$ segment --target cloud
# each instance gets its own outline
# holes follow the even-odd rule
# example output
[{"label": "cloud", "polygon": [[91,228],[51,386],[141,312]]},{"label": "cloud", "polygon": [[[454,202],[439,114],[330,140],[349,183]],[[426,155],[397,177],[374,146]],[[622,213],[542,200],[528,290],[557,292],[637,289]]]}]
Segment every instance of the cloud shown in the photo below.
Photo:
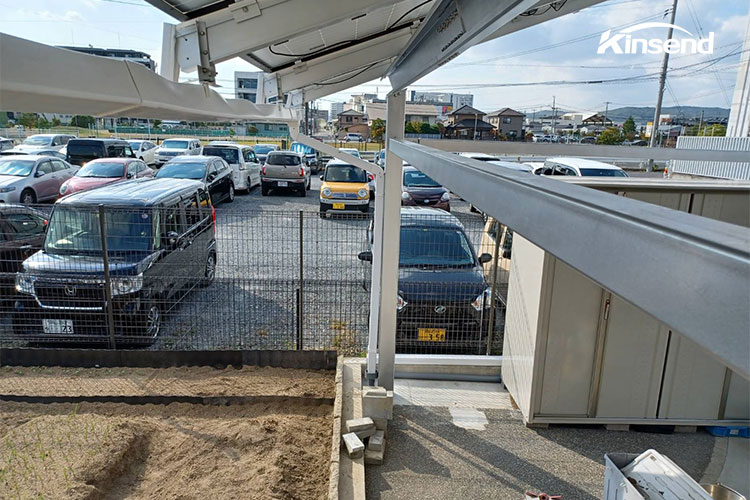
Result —
[{"label": "cloud", "polygon": [[19,9],[18,13],[22,18],[35,19],[42,21],[71,22],[86,22],[86,18],[79,12],[74,10],[68,10],[61,14],[57,12],[53,12],[48,10],[36,11],[32,11],[25,9]]},{"label": "cloud", "polygon": [[748,15],[736,15],[722,21],[718,29],[724,39],[744,39],[745,32],[748,27]]}]

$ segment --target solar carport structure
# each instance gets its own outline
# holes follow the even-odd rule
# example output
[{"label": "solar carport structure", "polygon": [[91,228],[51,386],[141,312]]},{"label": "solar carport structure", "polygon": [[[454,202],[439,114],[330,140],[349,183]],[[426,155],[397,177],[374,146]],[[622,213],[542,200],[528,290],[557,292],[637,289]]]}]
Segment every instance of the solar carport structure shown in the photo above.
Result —
[{"label": "solar carport structure", "polygon": [[[161,77],[133,63],[101,59],[2,35],[0,42],[0,108],[30,111],[193,120],[262,120],[287,122],[294,138],[332,156],[351,162],[376,175],[375,234],[367,374],[387,388],[393,387],[402,159],[406,160],[582,274],[688,337],[742,377],[750,376],[750,233],[744,228],[542,178],[489,167],[482,163],[403,140],[405,87],[476,44],[585,8],[602,0],[407,0],[396,2],[389,0],[146,0],[176,19],[177,23],[164,25]],[[388,95],[386,171],[299,133],[299,108],[306,102],[381,77],[388,77],[394,90]],[[258,104],[222,98],[210,88],[216,81],[215,65],[236,56],[271,74],[263,83],[266,96],[279,96],[280,104]],[[180,71],[196,71],[201,85],[175,83]]]}]

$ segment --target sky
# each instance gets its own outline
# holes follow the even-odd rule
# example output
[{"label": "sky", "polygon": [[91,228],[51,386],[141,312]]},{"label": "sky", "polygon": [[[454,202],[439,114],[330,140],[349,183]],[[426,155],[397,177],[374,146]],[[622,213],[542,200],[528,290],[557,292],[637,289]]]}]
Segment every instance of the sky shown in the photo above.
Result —
[{"label": "sky", "polygon": [[[474,93],[474,106],[487,112],[507,106],[528,113],[550,109],[554,98],[558,108],[588,112],[627,106],[654,106],[658,81],[623,82],[595,85],[551,84],[498,87],[506,84],[606,80],[657,73],[661,64],[661,55],[600,55],[596,53],[600,32],[632,23],[647,21],[670,21],[664,15],[671,5],[671,0],[609,0],[601,4],[474,47],[414,84],[410,89]],[[135,49],[148,53],[159,63],[163,23],[177,21],[141,0],[0,0],[0,32],[52,45],[71,45]],[[668,76],[663,106],[730,106],[740,57],[747,58],[750,54],[740,52],[748,22],[749,0],[679,0],[675,24],[695,34],[715,32],[714,55],[686,55],[670,58],[670,68],[696,65]],[[218,91],[227,97],[233,97],[233,71],[255,71],[250,64],[238,59],[218,64]],[[352,93],[371,92],[384,97],[391,87],[387,79],[367,83],[322,99],[318,107],[326,110],[332,102],[346,101]],[[661,28],[637,34],[648,37],[665,36]],[[738,53],[713,63],[705,62],[734,52]],[[181,74],[181,81],[189,81],[195,74]]]}]

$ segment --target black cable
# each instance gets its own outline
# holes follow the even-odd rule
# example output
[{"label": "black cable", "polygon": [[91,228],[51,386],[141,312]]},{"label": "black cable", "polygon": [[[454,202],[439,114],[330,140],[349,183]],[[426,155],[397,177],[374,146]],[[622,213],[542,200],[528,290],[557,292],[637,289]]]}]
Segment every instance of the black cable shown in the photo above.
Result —
[{"label": "black cable", "polygon": [[424,5],[431,2],[433,0],[426,0],[408,10],[394,22],[386,29],[390,29],[397,25],[402,20],[408,15],[414,11],[420,8]]},{"label": "black cable", "polygon": [[352,79],[358,76],[378,64],[380,62],[376,62],[369,65],[364,68],[358,72],[350,76],[340,80],[333,82],[320,83],[319,85],[324,86],[334,85],[342,83]]}]

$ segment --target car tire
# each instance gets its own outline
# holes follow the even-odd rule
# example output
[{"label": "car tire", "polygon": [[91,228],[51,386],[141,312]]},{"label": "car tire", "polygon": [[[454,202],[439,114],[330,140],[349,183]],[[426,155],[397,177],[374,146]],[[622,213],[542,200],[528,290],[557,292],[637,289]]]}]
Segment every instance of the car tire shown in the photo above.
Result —
[{"label": "car tire", "polygon": [[306,187],[306,190],[311,190],[311,179],[309,179]]},{"label": "car tire", "polygon": [[246,193],[249,194],[253,187],[250,177],[247,177],[246,184],[247,186]]},{"label": "car tire", "polygon": [[150,344],[157,338],[160,332],[164,317],[164,309],[158,300],[148,305],[145,312],[143,336],[143,340],[139,340],[138,344]]},{"label": "car tire", "polygon": [[229,203],[233,202],[235,197],[235,188],[233,183],[231,183],[229,187],[229,190],[226,202]]},{"label": "car tire", "polygon": [[305,197],[307,192],[306,188],[307,187],[303,185],[301,189],[298,190],[298,195],[301,197]]},{"label": "car tire", "polygon": [[269,190],[266,186],[262,185],[261,186],[261,192],[262,196],[268,196],[269,192]]},{"label": "car tire", "polygon": [[21,204],[30,205],[28,204],[33,204],[37,202],[37,198],[35,193],[32,189],[28,188],[23,190],[20,196],[20,200]]},{"label": "car tire", "polygon": [[363,205],[360,207],[360,211],[364,214],[369,214],[369,204],[365,204],[367,205]]},{"label": "car tire", "polygon": [[206,260],[206,263],[204,269],[204,275],[200,282],[200,287],[206,287],[210,286],[213,282],[215,278],[216,266],[216,255],[214,252],[210,252]]},{"label": "car tire", "polygon": [[321,219],[325,219],[327,211],[323,205],[321,203],[319,211],[319,215]]}]

